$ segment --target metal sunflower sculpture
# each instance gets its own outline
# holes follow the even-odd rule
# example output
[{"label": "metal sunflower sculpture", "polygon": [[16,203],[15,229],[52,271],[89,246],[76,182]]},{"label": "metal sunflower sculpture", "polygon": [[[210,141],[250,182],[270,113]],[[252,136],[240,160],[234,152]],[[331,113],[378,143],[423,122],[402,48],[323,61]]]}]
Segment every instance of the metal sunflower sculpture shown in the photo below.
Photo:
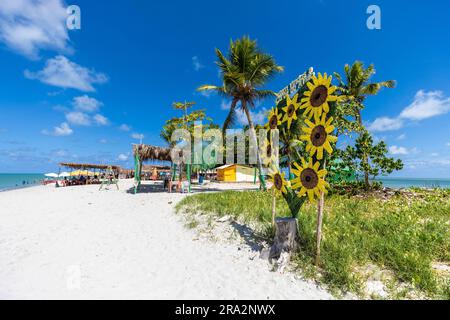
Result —
[{"label": "metal sunflower sculpture", "polygon": [[292,121],[297,120],[297,110],[299,109],[300,105],[297,100],[298,98],[298,94],[295,94],[293,98],[291,99],[288,94],[286,97],[286,106],[281,109],[286,113],[284,113],[284,117],[282,119],[282,123],[287,122],[287,128],[290,129]]},{"label": "metal sunflower sculpture", "polygon": [[302,128],[302,131],[307,134],[301,136],[300,140],[307,142],[306,151],[309,152],[311,157],[315,155],[318,160],[323,160],[324,150],[330,155],[333,151],[331,144],[337,141],[337,137],[330,134],[336,129],[332,124],[333,120],[333,117],[329,117],[327,120],[327,114],[323,112],[321,119],[319,120],[316,119],[314,123],[307,119],[305,119],[306,126]]},{"label": "metal sunflower sculpture", "polygon": [[268,115],[268,123],[264,126],[267,128],[271,130],[279,129],[278,128],[278,126],[281,125],[282,121],[281,122],[282,116],[282,114],[279,114],[278,109],[277,107],[271,109]]},{"label": "metal sunflower sculpture", "polygon": [[[335,111],[336,103],[340,98],[336,91],[336,87],[331,84],[332,76],[320,73],[310,76],[292,98],[289,94],[274,108],[272,108],[268,116],[268,122],[265,127],[270,131],[277,129],[280,133],[280,150],[284,150],[278,155],[287,159],[288,168],[293,175],[290,181],[281,174],[279,169],[272,172],[270,179],[274,184],[273,188],[280,191],[289,206],[293,217],[296,217],[301,207],[306,200],[313,201],[327,192],[328,183],[324,180],[328,171],[325,169],[327,157],[333,153],[333,148],[338,138],[332,134],[335,130],[332,116]],[[267,167],[279,168],[274,162],[272,139],[266,139],[261,146],[261,157]],[[299,110],[304,110],[302,115],[298,114]]]},{"label": "metal sunflower sculpture", "polygon": [[327,174],[327,170],[323,169],[319,170],[321,164],[318,162],[313,163],[313,159],[310,157],[308,164],[302,157],[301,162],[301,166],[296,162],[293,164],[296,169],[292,169],[293,174],[297,177],[292,181],[292,189],[300,189],[296,196],[302,197],[307,194],[308,198],[313,203],[315,196],[320,197],[321,192],[327,193],[326,188],[328,184],[324,179],[325,175]]},{"label": "metal sunflower sculpture", "polygon": [[278,167],[278,156],[277,151],[271,140],[268,139],[267,138],[261,147],[260,155],[261,153],[261,160],[264,166],[271,167]]},{"label": "metal sunflower sculpture", "polygon": [[286,194],[288,189],[290,185],[289,181],[286,181],[284,177],[284,173],[282,173],[277,169],[272,169],[269,175],[269,179],[273,184],[272,189],[281,194]]},{"label": "metal sunflower sculpture", "polygon": [[319,119],[322,113],[327,113],[330,111],[329,102],[334,102],[338,100],[338,96],[332,94],[336,91],[337,87],[331,86],[332,76],[328,77],[326,73],[322,76],[319,72],[317,77],[313,75],[311,81],[306,84],[309,90],[304,93],[304,97],[301,99],[301,103],[300,109],[305,109],[304,115],[310,118],[313,116]]}]

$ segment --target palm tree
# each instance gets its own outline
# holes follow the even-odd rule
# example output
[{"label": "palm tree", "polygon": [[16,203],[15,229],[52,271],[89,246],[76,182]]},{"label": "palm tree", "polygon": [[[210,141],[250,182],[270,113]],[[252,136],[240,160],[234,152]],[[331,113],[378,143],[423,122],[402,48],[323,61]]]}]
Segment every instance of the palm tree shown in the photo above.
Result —
[{"label": "palm tree", "polygon": [[[395,80],[391,80],[374,83],[370,82],[370,78],[376,73],[373,63],[366,68],[361,61],[355,61],[350,67],[347,63],[345,66],[344,71],[346,83],[338,73],[334,73],[335,78],[339,81],[339,89],[342,95],[346,96],[348,100],[343,102],[350,107],[349,113],[354,114],[359,127],[360,135],[364,133],[361,111],[364,107],[364,101],[367,96],[371,95],[375,95],[384,87],[389,88],[393,88],[397,85]],[[369,178],[369,173],[366,169],[364,173],[365,177],[365,183],[366,187],[370,187]],[[364,167],[367,167],[368,155],[364,155],[363,159]]]},{"label": "palm tree", "polygon": [[[235,123],[237,108],[240,108],[246,115],[254,145],[258,145],[254,129],[254,124],[251,117],[250,110],[255,107],[255,101],[277,96],[273,91],[260,89],[269,80],[278,73],[283,71],[283,67],[277,65],[273,57],[270,55],[261,51],[255,40],[251,40],[247,35],[242,38],[230,43],[228,56],[225,56],[217,47],[215,51],[218,59],[217,64],[219,67],[223,82],[222,86],[208,85],[200,86],[197,90],[201,91],[208,90],[212,90],[231,99],[231,103],[229,112],[223,124],[223,131],[229,128]],[[257,163],[260,176],[260,181],[265,189],[262,173],[262,166],[259,151],[257,147]]]}]

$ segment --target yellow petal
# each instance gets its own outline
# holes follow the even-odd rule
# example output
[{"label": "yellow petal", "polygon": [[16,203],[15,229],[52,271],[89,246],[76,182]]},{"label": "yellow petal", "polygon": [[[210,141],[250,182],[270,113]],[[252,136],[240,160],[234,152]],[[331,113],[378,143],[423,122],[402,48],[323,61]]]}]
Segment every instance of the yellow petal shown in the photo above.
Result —
[{"label": "yellow petal", "polygon": [[304,158],[301,158],[301,160],[303,168],[307,167],[307,164]]},{"label": "yellow petal", "polygon": [[307,190],[309,201],[312,202],[314,201],[314,191],[312,189],[308,189],[310,190]]},{"label": "yellow petal", "polygon": [[326,169],[322,169],[317,172],[319,177],[323,177],[327,174],[327,170]]},{"label": "yellow petal", "polygon": [[333,117],[331,117],[326,121],[325,125],[327,126],[331,125],[332,121],[333,121]]},{"label": "yellow petal", "polygon": [[328,126],[325,128],[326,133],[328,134],[334,131],[335,127],[332,125]]},{"label": "yellow petal", "polygon": [[318,162],[316,162],[313,166],[312,168],[317,172],[320,166],[320,163]]},{"label": "yellow petal", "polygon": [[317,158],[318,160],[322,160],[323,158],[323,147],[317,147]]},{"label": "yellow petal", "polygon": [[328,153],[330,154],[334,151],[333,150],[329,142],[330,141],[326,141],[323,146]]},{"label": "yellow petal", "polygon": [[308,135],[301,135],[300,138],[300,140],[307,141],[311,140],[310,139],[310,136]]},{"label": "yellow petal", "polygon": [[335,142],[339,139],[337,137],[332,135],[328,135],[327,139],[332,142]]},{"label": "yellow petal", "polygon": [[305,123],[311,128],[314,128],[315,126],[315,124],[308,119],[305,119]]}]

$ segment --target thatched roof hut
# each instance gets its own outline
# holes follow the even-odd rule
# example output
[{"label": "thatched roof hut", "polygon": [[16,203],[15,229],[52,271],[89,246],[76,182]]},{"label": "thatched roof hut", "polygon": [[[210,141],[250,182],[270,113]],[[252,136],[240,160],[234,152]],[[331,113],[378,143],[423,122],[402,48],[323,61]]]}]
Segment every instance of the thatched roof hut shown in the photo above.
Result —
[{"label": "thatched roof hut", "polygon": [[171,161],[171,152],[170,148],[165,148],[161,147],[142,144],[137,144],[133,145],[133,153],[136,157],[137,154],[141,163],[142,162],[148,160]]},{"label": "thatched roof hut", "polygon": [[94,169],[105,170],[111,167],[112,170],[118,172],[120,171],[121,167],[116,165],[109,165],[91,164],[71,163],[60,163],[59,165],[61,166],[79,170],[83,170]]}]

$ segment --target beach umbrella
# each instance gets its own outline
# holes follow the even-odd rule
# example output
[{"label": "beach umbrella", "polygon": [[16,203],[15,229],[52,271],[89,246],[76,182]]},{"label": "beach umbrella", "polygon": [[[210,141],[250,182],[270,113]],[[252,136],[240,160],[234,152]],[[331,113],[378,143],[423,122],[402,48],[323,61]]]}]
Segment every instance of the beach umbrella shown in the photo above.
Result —
[{"label": "beach umbrella", "polygon": [[72,172],[71,171],[70,176],[94,176],[95,174],[94,172],[85,170],[77,170]]},{"label": "beach umbrella", "polygon": [[46,177],[57,178],[58,176],[58,174],[54,173],[46,173],[45,175]]},{"label": "beach umbrella", "polygon": [[59,174],[59,177],[69,177],[70,175],[71,174],[67,172],[63,172]]}]

